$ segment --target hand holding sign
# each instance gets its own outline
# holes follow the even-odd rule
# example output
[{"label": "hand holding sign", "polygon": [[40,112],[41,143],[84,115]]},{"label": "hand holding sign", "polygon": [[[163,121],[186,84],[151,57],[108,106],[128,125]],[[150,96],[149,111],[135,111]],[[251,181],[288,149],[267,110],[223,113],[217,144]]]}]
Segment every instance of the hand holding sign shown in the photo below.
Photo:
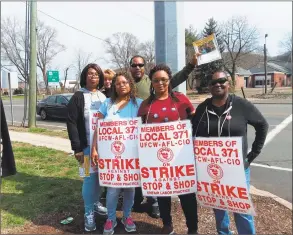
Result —
[{"label": "hand holding sign", "polygon": [[98,164],[98,153],[96,149],[97,148],[92,148],[91,154],[92,164],[93,166],[97,166]]}]

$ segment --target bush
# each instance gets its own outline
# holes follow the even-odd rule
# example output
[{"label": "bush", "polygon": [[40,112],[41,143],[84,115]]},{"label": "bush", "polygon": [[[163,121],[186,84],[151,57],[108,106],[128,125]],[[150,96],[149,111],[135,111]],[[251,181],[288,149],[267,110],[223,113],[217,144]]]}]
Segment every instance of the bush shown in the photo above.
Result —
[{"label": "bush", "polygon": [[24,92],[22,88],[17,88],[19,89],[15,89],[13,93],[13,95],[24,94]]}]

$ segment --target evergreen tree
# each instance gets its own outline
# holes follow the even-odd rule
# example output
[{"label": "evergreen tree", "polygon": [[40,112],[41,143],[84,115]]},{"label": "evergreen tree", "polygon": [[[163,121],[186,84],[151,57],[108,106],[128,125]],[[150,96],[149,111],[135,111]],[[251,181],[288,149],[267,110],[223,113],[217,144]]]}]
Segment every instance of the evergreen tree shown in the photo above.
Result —
[{"label": "evergreen tree", "polygon": [[[199,39],[199,36],[196,29],[195,31],[191,24],[188,29],[187,27],[185,30],[185,55],[186,63],[188,63],[192,57],[194,53],[193,42]],[[194,72],[192,72],[188,80],[187,81],[187,89],[193,89],[193,85],[195,81],[196,77]]]},{"label": "evergreen tree", "polygon": [[[222,60],[213,61],[213,62],[201,65],[198,68],[198,76],[197,78],[201,80],[200,87],[197,88],[198,91],[201,92],[205,89],[204,88],[208,86],[208,83],[211,78],[214,71],[218,69],[223,67],[223,60],[221,59]],[[222,42],[220,32],[218,28],[217,23],[213,18],[210,18],[206,24],[204,30],[203,28],[202,37],[206,37],[214,33],[216,37],[218,46],[221,53],[225,50],[224,46],[223,41]]]}]

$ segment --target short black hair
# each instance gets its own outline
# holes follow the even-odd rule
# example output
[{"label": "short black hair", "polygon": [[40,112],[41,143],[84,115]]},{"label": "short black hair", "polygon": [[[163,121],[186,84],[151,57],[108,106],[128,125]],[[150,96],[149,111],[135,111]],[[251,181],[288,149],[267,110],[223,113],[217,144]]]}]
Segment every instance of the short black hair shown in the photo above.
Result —
[{"label": "short black hair", "polygon": [[215,73],[224,72],[225,74],[225,69],[222,67],[218,67],[220,68],[216,68],[212,70],[212,75]]},{"label": "short black hair", "polygon": [[99,65],[98,65],[94,63],[91,63],[86,66],[85,67],[82,71],[80,77],[80,85],[82,88],[86,86],[86,82],[87,74],[88,70],[91,68],[97,71],[99,78],[99,83],[97,88],[100,89],[103,87],[104,83],[104,74],[102,70]]},{"label": "short black hair", "polygon": [[142,59],[144,64],[145,64],[145,58],[143,56],[139,55],[137,55],[133,56],[130,60],[130,65],[132,65],[132,62],[134,58],[141,58]]}]

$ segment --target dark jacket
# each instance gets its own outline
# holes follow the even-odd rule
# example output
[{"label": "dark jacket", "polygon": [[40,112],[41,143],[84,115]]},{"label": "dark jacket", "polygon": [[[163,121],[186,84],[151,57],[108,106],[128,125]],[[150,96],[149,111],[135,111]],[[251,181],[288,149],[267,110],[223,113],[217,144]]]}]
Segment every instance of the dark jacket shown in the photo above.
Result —
[{"label": "dark jacket", "polygon": [[110,98],[111,97],[112,89],[110,88],[108,89],[104,88],[100,91],[107,97],[105,98]]},{"label": "dark jacket", "polygon": [[1,130],[0,132],[3,149],[2,150],[0,146],[0,151],[2,151],[1,156],[1,165],[2,177],[4,177],[17,174],[16,173],[16,169],[14,155],[12,148],[9,132],[8,128],[5,114],[3,104],[1,99],[0,98],[1,106],[0,114],[1,122]]},{"label": "dark jacket", "polygon": [[[208,137],[212,136],[214,137],[242,136],[243,154],[245,167],[246,169],[249,165],[260,153],[265,141],[268,129],[268,123],[258,109],[250,102],[240,97],[233,95],[229,95],[225,105],[223,114],[219,116],[213,111],[212,98],[207,99],[197,107],[195,115],[192,120],[193,132],[193,136]],[[247,137],[247,124],[252,125],[255,129],[256,133],[254,143],[253,141],[251,152],[247,155],[248,148]],[[230,120],[227,116],[231,116]]]},{"label": "dark jacket", "polygon": [[72,149],[75,153],[80,152],[82,152],[84,148],[88,146],[86,134],[85,120],[84,115],[84,97],[83,92],[79,91],[77,91],[72,97],[69,102],[68,104],[67,129],[68,133],[71,144]]}]

